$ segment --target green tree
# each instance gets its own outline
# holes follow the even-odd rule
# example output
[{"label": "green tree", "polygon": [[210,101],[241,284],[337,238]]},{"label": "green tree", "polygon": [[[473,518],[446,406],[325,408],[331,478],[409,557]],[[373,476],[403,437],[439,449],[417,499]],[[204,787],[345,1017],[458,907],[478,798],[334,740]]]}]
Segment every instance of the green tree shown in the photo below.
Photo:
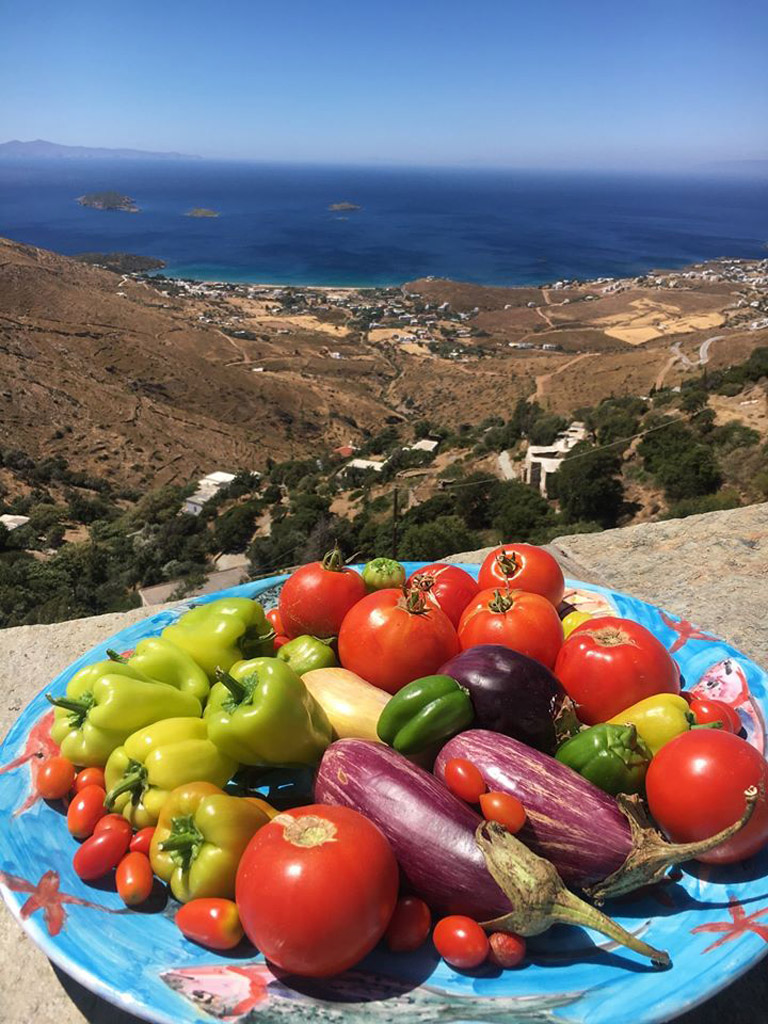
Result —
[{"label": "green tree", "polygon": [[429,561],[474,548],[478,546],[479,539],[457,515],[438,516],[434,521],[407,527],[398,546],[398,558],[406,560]]},{"label": "green tree", "polygon": [[[612,451],[591,448],[585,441],[575,447],[562,463],[552,479],[553,489],[559,501],[562,512],[568,521],[595,521],[606,527],[615,526],[623,501],[623,487],[618,475],[620,471],[620,460]],[[573,458],[576,454],[583,457]]]},{"label": "green tree", "polygon": [[554,522],[554,513],[550,505],[535,489],[517,481],[509,481],[496,485],[491,504],[492,525],[499,533],[501,542],[517,540],[526,541]]}]

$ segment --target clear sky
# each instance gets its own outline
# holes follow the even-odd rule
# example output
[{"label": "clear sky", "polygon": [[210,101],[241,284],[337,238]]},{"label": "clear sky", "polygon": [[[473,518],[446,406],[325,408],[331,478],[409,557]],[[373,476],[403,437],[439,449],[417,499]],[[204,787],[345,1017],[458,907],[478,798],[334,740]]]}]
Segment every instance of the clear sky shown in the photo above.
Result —
[{"label": "clear sky", "polygon": [[41,138],[62,143],[180,151],[214,157],[299,161],[573,167],[679,167],[713,160],[768,158],[768,3],[763,0],[465,0],[139,0],[122,4],[111,0],[0,0],[0,140]]}]

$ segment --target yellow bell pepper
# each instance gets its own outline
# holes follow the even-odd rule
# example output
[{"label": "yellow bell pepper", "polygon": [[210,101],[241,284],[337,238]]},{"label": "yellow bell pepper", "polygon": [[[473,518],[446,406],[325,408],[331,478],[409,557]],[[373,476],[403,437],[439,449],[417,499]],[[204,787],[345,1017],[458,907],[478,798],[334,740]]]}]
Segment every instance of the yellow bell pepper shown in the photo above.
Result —
[{"label": "yellow bell pepper", "polygon": [[670,740],[692,728],[695,724],[695,718],[684,698],[674,694],[662,693],[641,700],[608,720],[612,724],[633,724],[638,734],[654,755]]}]

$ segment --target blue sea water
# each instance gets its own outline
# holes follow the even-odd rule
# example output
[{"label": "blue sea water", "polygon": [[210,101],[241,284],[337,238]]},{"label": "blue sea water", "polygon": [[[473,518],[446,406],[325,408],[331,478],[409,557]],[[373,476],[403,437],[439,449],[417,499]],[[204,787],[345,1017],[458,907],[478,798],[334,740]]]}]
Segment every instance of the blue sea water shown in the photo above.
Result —
[{"label": "blue sea water", "polygon": [[[631,275],[655,268],[674,268],[711,257],[765,257],[768,234],[768,181],[764,179],[506,171],[285,166],[205,161],[153,162],[63,162],[34,164],[0,163],[0,235],[68,254],[90,251],[124,251],[162,258],[173,275],[218,280],[333,285],[389,285],[428,275],[500,285],[539,283],[563,278]],[[113,189],[133,197],[142,211],[138,215],[81,208],[75,200],[81,193]],[[220,211],[218,219],[194,219],[182,215],[197,205]],[[342,200],[360,204],[360,211],[332,213],[328,205]]]}]

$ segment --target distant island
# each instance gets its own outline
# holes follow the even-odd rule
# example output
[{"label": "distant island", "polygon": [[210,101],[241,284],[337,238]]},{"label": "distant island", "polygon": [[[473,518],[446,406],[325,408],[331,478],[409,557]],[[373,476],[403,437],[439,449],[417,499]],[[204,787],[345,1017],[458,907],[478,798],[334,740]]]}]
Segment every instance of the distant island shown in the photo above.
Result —
[{"label": "distant island", "polygon": [[119,273],[141,273],[162,268],[166,265],[164,261],[156,258],[148,257],[132,253],[118,252],[109,253],[91,252],[86,252],[75,255],[74,259],[80,262],[101,267]]},{"label": "distant island", "polygon": [[340,202],[329,205],[328,209],[334,212],[361,210],[361,206],[350,202],[344,201],[345,202]]},{"label": "distant island", "polygon": [[132,160],[136,161],[167,160],[199,160],[199,157],[172,152],[168,153],[127,149],[114,149],[102,147],[69,146],[38,139],[27,142],[16,140],[0,143],[0,160]]},{"label": "distant island", "polygon": [[77,202],[82,206],[100,210],[116,210],[133,213],[138,213],[139,209],[134,200],[115,191],[91,192],[77,198]]},{"label": "distant island", "polygon": [[216,218],[220,216],[219,212],[208,208],[194,208],[183,214],[188,217],[201,218]]}]

